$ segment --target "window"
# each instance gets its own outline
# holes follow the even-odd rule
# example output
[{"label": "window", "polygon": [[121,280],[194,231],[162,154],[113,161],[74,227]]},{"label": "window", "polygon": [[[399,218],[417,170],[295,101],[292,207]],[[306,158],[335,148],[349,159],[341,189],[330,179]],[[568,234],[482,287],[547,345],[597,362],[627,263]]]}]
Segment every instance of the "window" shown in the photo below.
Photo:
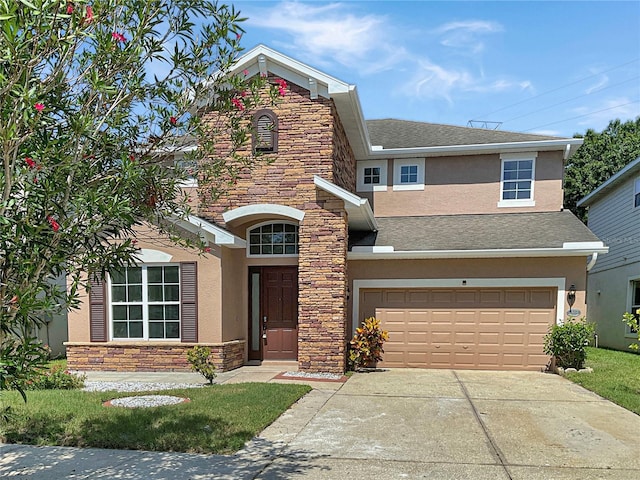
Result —
[{"label": "window", "polygon": [[535,163],[535,154],[502,154],[501,193],[501,199],[498,205],[499,207],[518,206],[534,206],[533,196],[535,175],[534,171]]},{"label": "window", "polygon": [[287,256],[285,255],[293,256],[298,254],[298,226],[290,223],[267,223],[255,227],[249,230],[249,250],[248,254],[251,256]]},{"label": "window", "polygon": [[[629,286],[629,308],[628,312],[632,313],[636,318],[640,318],[640,316],[636,313],[640,307],[640,279],[635,280],[631,280]],[[627,333],[633,334],[635,336],[637,335],[637,331],[627,326]]]},{"label": "window", "polygon": [[386,191],[387,187],[387,160],[377,160],[375,161],[360,161],[357,165],[357,191]]},{"label": "window", "polygon": [[424,190],[424,162],[425,162],[424,158],[420,158],[416,159],[410,159],[394,160],[394,190]]},{"label": "window", "polygon": [[639,178],[635,180],[634,189],[634,207],[640,207],[640,178]]},{"label": "window", "polygon": [[260,152],[273,153],[277,152],[278,137],[277,135],[278,125],[277,116],[270,110],[260,110],[254,114],[253,121],[254,130],[253,141],[253,147],[255,151]]},{"label": "window", "polygon": [[364,185],[376,185],[380,184],[380,167],[366,167],[364,170]]},{"label": "window", "polygon": [[418,175],[418,169],[417,165],[403,165],[400,170],[401,174],[400,181],[401,184],[413,184],[417,183]]},{"label": "window", "polygon": [[136,267],[127,267],[121,270],[115,271],[110,274],[110,310],[113,339],[180,339],[180,269],[178,265],[146,266]]}]

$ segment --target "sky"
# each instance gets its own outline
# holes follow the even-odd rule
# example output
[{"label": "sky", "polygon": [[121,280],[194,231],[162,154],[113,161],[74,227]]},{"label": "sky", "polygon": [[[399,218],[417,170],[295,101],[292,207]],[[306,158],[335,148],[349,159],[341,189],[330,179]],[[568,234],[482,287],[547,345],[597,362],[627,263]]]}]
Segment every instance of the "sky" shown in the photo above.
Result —
[{"label": "sky", "polygon": [[337,1],[233,1],[246,19],[242,44],[246,49],[263,44],[357,87],[365,119],[391,118],[567,137],[592,129],[600,133],[615,118],[625,121],[640,117],[640,1]]}]

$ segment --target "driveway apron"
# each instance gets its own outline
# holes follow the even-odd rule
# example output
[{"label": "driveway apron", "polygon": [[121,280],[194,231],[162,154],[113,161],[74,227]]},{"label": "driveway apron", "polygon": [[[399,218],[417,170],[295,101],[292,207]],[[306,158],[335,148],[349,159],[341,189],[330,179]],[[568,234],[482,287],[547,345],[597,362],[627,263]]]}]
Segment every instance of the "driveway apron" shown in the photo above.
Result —
[{"label": "driveway apron", "polygon": [[[395,369],[356,374],[338,391],[330,397],[311,419],[293,435],[290,430],[286,446],[257,478],[361,478],[506,479],[619,479],[637,478],[640,474],[637,440],[640,429],[640,417],[556,375],[531,372],[501,372]],[[276,442],[277,438],[267,429],[262,436]]]}]

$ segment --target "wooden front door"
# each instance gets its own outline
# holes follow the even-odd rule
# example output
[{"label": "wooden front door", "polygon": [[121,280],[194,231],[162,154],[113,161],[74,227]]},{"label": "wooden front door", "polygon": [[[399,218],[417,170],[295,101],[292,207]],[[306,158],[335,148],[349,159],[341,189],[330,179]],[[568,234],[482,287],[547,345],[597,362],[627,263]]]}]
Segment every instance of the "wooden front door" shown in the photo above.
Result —
[{"label": "wooden front door", "polygon": [[250,321],[249,330],[251,342],[249,359],[266,360],[297,360],[297,326],[298,304],[298,290],[297,267],[293,266],[283,266],[281,267],[251,267],[250,272]]}]

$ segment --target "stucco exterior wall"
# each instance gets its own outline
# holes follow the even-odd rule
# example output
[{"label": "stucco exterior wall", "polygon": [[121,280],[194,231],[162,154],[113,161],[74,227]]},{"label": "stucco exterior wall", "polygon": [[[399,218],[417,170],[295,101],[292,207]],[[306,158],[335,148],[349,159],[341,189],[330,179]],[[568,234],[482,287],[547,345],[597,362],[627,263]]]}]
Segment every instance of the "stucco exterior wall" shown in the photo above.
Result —
[{"label": "stucco exterior wall", "polygon": [[[565,291],[573,283],[576,287],[576,300],[573,308],[581,310],[582,316],[586,315],[585,293],[586,289],[586,257],[558,257],[552,258],[447,259],[421,260],[352,260],[348,261],[349,285],[350,291],[353,292],[353,281],[367,279],[460,279],[515,278],[565,278]],[[557,316],[564,318],[569,307],[566,303],[560,307]],[[353,294],[348,303],[348,311],[353,313]],[[348,326],[350,332],[353,324]],[[363,319],[357,319],[358,324]]]},{"label": "stucco exterior wall", "polygon": [[562,179],[563,175],[563,161],[561,152],[539,152],[535,164],[534,198],[535,206],[527,207],[497,207],[500,200],[501,158],[499,154],[490,155],[431,157],[425,159],[425,190],[393,191],[393,159],[388,162],[387,190],[364,194],[373,204],[376,217],[471,214],[555,211],[561,210],[563,203]]}]

